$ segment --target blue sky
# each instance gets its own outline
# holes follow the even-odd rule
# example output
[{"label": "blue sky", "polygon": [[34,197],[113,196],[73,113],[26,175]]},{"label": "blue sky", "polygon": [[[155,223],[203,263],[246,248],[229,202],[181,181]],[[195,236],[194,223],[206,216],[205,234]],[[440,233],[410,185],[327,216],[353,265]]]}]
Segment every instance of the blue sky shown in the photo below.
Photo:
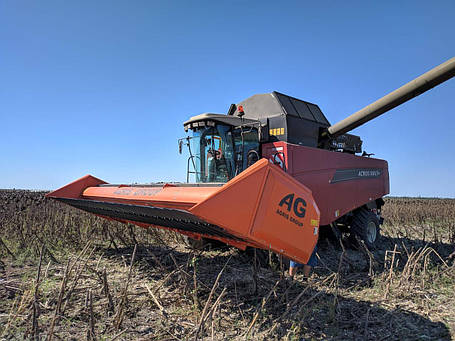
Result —
[{"label": "blue sky", "polygon": [[[184,181],[186,173],[186,158],[177,152],[177,138],[185,136],[181,123],[193,115],[205,112],[226,112],[230,104],[238,102],[251,95],[275,90],[318,104],[330,121],[334,123],[455,55],[454,1],[358,1],[290,1],[24,1],[9,0],[0,2],[0,188],[54,189],[86,174],[92,174],[109,182]],[[436,88],[354,131],[364,139],[364,149],[389,162],[392,195],[455,197],[455,160],[453,148],[455,119],[454,111],[455,79]]]}]

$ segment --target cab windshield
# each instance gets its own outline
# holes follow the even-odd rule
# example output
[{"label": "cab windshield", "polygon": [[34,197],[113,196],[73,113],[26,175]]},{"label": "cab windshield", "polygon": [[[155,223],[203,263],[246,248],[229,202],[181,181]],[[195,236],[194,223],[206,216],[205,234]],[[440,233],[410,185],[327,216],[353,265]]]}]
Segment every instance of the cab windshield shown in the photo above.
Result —
[{"label": "cab windshield", "polygon": [[236,128],[227,125],[217,124],[213,126],[193,127],[193,135],[188,146],[190,154],[188,161],[188,180],[192,174],[195,183],[208,183],[212,182],[225,183],[234,177],[250,165],[259,159],[258,148],[259,147],[257,129],[253,128]]}]

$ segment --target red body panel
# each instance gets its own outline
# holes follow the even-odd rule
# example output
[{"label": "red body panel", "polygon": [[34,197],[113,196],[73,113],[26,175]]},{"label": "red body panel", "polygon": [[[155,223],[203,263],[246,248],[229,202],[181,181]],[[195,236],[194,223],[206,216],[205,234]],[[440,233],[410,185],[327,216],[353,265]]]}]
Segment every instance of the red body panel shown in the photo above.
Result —
[{"label": "red body panel", "polygon": [[[349,212],[373,200],[380,198],[389,193],[388,163],[383,160],[353,155],[346,153],[336,152],[291,144],[284,142],[267,143],[262,146],[262,156],[283,167],[287,173],[310,189],[320,210],[320,225],[327,225]],[[363,177],[358,175],[366,174],[369,169],[374,171],[381,170],[379,176]],[[334,178],[336,172],[340,174],[358,174],[350,179],[346,177],[341,180]]]}]

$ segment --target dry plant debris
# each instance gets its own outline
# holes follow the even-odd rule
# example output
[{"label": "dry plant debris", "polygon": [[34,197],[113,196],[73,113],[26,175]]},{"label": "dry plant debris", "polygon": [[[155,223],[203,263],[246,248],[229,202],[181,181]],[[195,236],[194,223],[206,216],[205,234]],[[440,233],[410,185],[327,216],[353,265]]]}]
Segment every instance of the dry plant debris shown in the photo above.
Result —
[{"label": "dry plant debris", "polygon": [[[262,253],[254,257],[249,253],[226,247],[201,252],[186,248],[179,235],[154,229],[149,230],[107,221],[45,199],[42,192],[2,190],[0,196],[0,339],[69,340],[217,340],[234,339],[257,340],[281,339],[342,340],[449,340],[455,338],[455,199],[388,198],[383,212],[387,223],[382,228],[381,248],[372,252],[362,247],[355,249],[332,238],[321,238],[318,254],[319,263],[308,282],[298,275],[296,280],[290,280],[283,274],[286,266],[275,257]],[[264,260],[258,265],[255,260]]]}]

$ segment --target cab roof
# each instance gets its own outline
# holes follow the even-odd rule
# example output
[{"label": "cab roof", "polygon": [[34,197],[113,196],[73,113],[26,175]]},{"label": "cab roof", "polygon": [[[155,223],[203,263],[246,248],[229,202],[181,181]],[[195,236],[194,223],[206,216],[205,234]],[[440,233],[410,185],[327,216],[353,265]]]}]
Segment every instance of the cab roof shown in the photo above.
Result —
[{"label": "cab roof", "polygon": [[[195,127],[208,125],[208,126],[212,125],[209,122],[217,123],[233,126],[238,126],[248,124],[256,124],[260,121],[253,119],[243,118],[236,116],[228,115],[224,114],[206,113],[202,114],[198,115],[192,117],[184,123],[185,130]],[[200,122],[204,122],[203,125],[199,125]]]},{"label": "cab roof", "polygon": [[[183,123],[186,130],[193,127],[193,123],[208,121],[216,122],[233,126],[237,126],[250,123],[256,123],[267,118],[277,116],[289,116],[316,123],[322,127],[329,127],[330,123],[320,109],[316,104],[301,100],[291,96],[286,95],[276,91],[269,93],[253,95],[237,104],[236,109],[231,115],[211,113],[205,113],[192,117],[187,121]],[[244,113],[244,117],[239,117],[239,106],[243,107]]]}]

